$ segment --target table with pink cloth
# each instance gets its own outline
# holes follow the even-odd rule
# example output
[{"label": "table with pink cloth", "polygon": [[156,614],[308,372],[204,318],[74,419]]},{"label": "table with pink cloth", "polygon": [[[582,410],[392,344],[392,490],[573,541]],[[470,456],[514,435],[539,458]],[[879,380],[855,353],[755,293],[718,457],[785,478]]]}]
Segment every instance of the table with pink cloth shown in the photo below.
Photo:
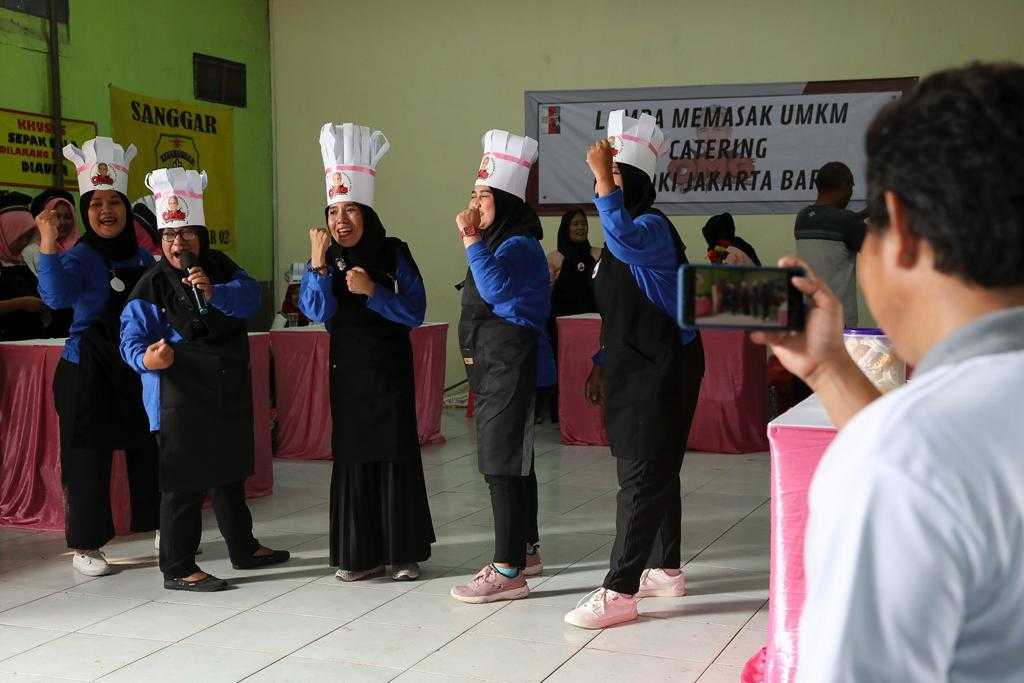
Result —
[{"label": "table with pink cloth", "polygon": [[[54,407],[52,389],[53,376],[64,346],[64,339],[0,343],[0,526],[55,530],[64,529],[64,509],[60,467],[58,418]],[[255,452],[255,473],[246,481],[246,493],[249,498],[272,495],[274,483],[270,433],[269,336],[265,333],[250,334],[250,356],[253,391]],[[111,485],[112,502],[116,532],[122,534],[130,531],[130,505],[124,453],[117,451],[114,456]]]},{"label": "table with pink cloth", "polygon": [[[746,453],[767,451],[766,427],[768,419],[768,378],[766,349],[750,341],[744,332],[704,330],[702,334],[706,368],[687,445],[688,450],[722,453]],[[598,349],[601,321],[597,314],[557,317],[558,350],[559,418],[562,442],[571,445],[607,445],[608,441],[605,429],[602,409],[591,405],[585,398],[585,383],[592,366],[591,358]]]},{"label": "table with pink cloth", "polygon": [[[332,425],[329,396],[329,335],[322,326],[274,330],[270,333],[273,352],[277,416],[277,457],[293,459],[330,459]],[[443,443],[444,438],[441,432],[448,323],[428,323],[411,330],[415,383],[417,430],[421,445]]]},{"label": "table with pink cloth", "polygon": [[768,428],[771,455],[770,478],[771,514],[769,612],[768,640],[764,649],[754,655],[747,665],[742,679],[744,683],[788,683],[795,679],[798,650],[797,636],[799,621],[806,593],[804,569],[804,540],[809,504],[808,496],[813,475],[826,450],[837,434],[817,396],[812,396],[771,422]]}]

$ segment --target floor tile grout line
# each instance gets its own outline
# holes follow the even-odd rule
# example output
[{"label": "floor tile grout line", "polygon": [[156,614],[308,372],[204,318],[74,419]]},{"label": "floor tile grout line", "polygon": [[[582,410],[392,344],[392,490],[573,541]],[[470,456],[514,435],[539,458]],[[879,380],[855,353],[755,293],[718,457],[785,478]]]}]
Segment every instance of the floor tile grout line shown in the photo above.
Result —
[{"label": "floor tile grout line", "polygon": [[[282,660],[309,646],[347,626],[392,602],[415,591],[415,588],[399,593],[395,593],[391,599],[386,600],[382,603],[351,619],[342,624],[337,628],[309,642],[304,644],[295,650],[286,654],[279,658],[269,663],[264,667],[240,680],[244,680],[251,677]],[[363,665],[366,666],[374,666],[372,665],[367,665],[364,663],[347,660],[330,660],[333,661],[346,661],[350,663]],[[443,578],[451,574],[453,570],[458,568],[449,568],[449,572],[437,578]],[[404,669],[397,675],[401,675],[409,669]],[[448,641],[444,644],[446,645],[452,641]],[[375,624],[379,622],[371,622]],[[283,595],[277,597],[283,597],[284,593]]]}]

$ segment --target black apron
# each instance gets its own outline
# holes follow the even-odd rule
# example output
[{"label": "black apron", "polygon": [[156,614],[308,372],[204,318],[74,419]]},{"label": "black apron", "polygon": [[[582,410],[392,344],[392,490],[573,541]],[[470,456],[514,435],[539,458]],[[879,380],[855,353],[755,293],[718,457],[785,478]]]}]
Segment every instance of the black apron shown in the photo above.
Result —
[{"label": "black apron", "polygon": [[470,269],[468,270],[462,293],[462,311],[459,326],[459,342],[474,400],[479,472],[485,475],[528,476],[533,466],[534,418],[537,366],[537,332],[529,328],[511,323],[496,315],[480,295]]},{"label": "black apron", "polygon": [[170,292],[193,313],[188,323],[173,325],[184,339],[173,345],[174,361],[170,367],[160,371],[160,483],[162,491],[177,492],[200,491],[244,480],[254,472],[254,436],[249,344],[246,321],[231,317],[209,305],[207,315],[201,316],[196,312],[191,293],[175,278],[176,274],[158,266],[155,277],[166,277],[171,283]]},{"label": "black apron", "polygon": [[678,456],[685,446],[689,424],[681,424],[692,408],[703,373],[703,353],[700,336],[683,348],[677,323],[648,299],[637,283],[628,265],[619,260],[604,247],[594,278],[596,300],[602,319],[602,346],[604,350],[605,423],[613,456],[633,460],[655,460]]},{"label": "black apron", "polygon": [[[102,313],[82,334],[80,340],[80,354],[75,381],[75,392],[79,398],[61,419],[63,424],[62,435],[70,437],[70,443],[61,446],[75,448],[132,449],[143,444],[150,438],[149,423],[142,400],[142,390],[140,376],[122,360],[119,349],[120,337],[120,315],[129,298],[129,294],[148,268],[144,267],[110,268],[110,280],[119,279],[124,286],[118,292],[108,285],[108,300]],[[72,463],[62,464],[70,470]]]},{"label": "black apron", "polygon": [[[418,459],[420,455],[415,406],[415,385],[409,327],[383,317],[367,307],[367,296],[353,293],[348,289],[345,276],[348,268],[340,270],[331,265],[333,292],[338,306],[330,324],[330,394],[332,421],[332,451],[334,460],[349,463],[400,461]],[[395,289],[394,276],[385,273],[368,271],[376,286]],[[399,249],[397,240],[389,240],[388,249]]]},{"label": "black apron", "polygon": [[594,297],[592,273],[593,259],[588,251],[586,257],[581,260],[564,258],[562,267],[552,287],[552,317],[591,313],[596,311],[596,303]]}]

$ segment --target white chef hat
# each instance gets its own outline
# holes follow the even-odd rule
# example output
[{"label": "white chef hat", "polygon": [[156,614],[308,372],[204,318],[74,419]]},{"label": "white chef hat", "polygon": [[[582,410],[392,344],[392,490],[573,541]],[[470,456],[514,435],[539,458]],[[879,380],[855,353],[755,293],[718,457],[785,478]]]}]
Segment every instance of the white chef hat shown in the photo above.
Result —
[{"label": "white chef hat", "polygon": [[326,122],[322,127],[319,138],[324,166],[328,205],[344,202],[356,202],[372,208],[374,204],[375,178],[377,164],[390,148],[390,144],[382,132],[352,123],[335,124]]},{"label": "white chef hat", "polygon": [[146,175],[145,184],[153,193],[156,208],[155,212],[159,230],[189,226],[206,226],[203,202],[203,193],[208,181],[207,172],[174,167],[155,170]]},{"label": "white chef hat", "polygon": [[531,168],[538,155],[538,141],[532,138],[513,134],[503,130],[489,130],[481,137],[484,153],[478,170],[475,184],[488,186],[508,192],[525,201],[525,192]]},{"label": "white chef hat", "polygon": [[657,159],[663,152],[664,134],[657,124],[655,117],[643,112],[639,118],[627,116],[624,110],[616,110],[609,113],[607,127],[608,138],[612,146],[615,161],[631,165],[645,172],[653,181],[655,177]]},{"label": "white chef hat", "polygon": [[126,149],[108,137],[97,137],[87,141],[81,149],[70,143],[63,148],[63,155],[75,165],[80,193],[84,194],[96,190],[112,190],[125,194],[127,190],[130,163],[138,151],[133,143]]}]

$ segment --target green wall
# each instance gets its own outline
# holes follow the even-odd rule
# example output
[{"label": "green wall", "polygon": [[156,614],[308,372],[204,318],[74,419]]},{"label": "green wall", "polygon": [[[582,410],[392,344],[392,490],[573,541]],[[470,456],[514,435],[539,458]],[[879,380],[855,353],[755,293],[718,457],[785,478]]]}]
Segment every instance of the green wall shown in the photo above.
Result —
[{"label": "green wall", "polygon": [[[974,59],[1024,59],[1024,3],[1019,0],[821,0],[718,0],[714,2],[577,0],[520,0],[503,3],[380,0],[360,3],[323,0],[270,0],[279,260],[283,263],[308,258],[307,227],[323,222],[324,186],[316,135],[322,122],[352,120],[383,129],[393,146],[379,166],[377,208],[389,230],[409,241],[427,282],[430,321],[458,320],[458,296],[452,286],[465,272],[465,258],[454,227],[454,215],[465,203],[481,155],[480,136],[488,127],[523,131],[524,90],[794,81],[919,75]],[[793,249],[792,215],[737,216],[738,229],[769,262]],[[695,261],[705,249],[699,231],[707,217],[687,216],[676,221]],[[449,344],[449,381],[463,376],[452,329]],[[546,249],[553,249],[555,221],[546,219]]]},{"label": "green wall", "polygon": [[[192,52],[199,52],[243,63],[247,66],[247,107],[234,109],[237,245],[230,254],[257,279],[265,281],[272,279],[273,264],[272,153],[268,10],[266,0],[180,0],[168,3],[145,0],[70,0],[70,22],[61,32],[61,80],[63,116],[96,121],[100,135],[111,135],[109,84],[154,97],[193,101]],[[49,112],[49,81],[46,49],[47,21],[8,10],[0,10],[0,68],[4,84],[0,107],[43,113]],[[133,173],[151,170],[135,168]]]}]

